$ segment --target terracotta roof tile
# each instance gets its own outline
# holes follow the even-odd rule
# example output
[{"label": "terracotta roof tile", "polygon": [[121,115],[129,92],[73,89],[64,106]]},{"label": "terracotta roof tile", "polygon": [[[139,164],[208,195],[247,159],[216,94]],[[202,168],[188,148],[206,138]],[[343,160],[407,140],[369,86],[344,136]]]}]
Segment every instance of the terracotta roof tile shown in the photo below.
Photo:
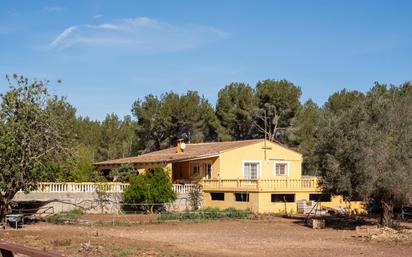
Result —
[{"label": "terracotta roof tile", "polygon": [[176,147],[172,147],[167,149],[156,151],[133,157],[124,158],[104,161],[96,163],[94,165],[115,165],[131,163],[146,163],[169,162],[181,161],[189,159],[199,158],[216,155],[223,151],[230,149],[236,148],[255,143],[262,141],[264,139],[256,139],[252,140],[235,141],[215,142],[204,143],[190,144],[186,144],[185,152],[177,153],[176,151]]}]

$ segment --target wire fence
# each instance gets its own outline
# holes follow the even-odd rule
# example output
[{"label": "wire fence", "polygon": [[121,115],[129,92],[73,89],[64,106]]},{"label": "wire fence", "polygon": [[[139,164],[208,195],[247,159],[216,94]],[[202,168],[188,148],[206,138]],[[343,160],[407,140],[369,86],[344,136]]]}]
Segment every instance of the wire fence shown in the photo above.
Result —
[{"label": "wire fence", "polygon": [[56,212],[54,206],[43,206],[39,208],[14,208],[12,212],[24,214],[27,222],[45,221],[58,224],[76,224],[99,225],[125,225],[149,223],[159,223],[172,221],[193,220],[209,220],[229,218],[243,219],[248,217],[253,213],[249,210],[238,210],[231,208],[220,210],[217,208],[209,208],[194,210],[190,208],[176,212],[170,207],[173,203],[157,203],[153,204],[143,203],[127,203],[116,200],[105,199],[99,203],[94,203],[92,208],[94,211],[90,214],[90,204],[87,208],[86,200],[76,204],[66,201],[59,200],[46,202],[49,204],[54,203],[62,203],[72,206],[64,212]]}]

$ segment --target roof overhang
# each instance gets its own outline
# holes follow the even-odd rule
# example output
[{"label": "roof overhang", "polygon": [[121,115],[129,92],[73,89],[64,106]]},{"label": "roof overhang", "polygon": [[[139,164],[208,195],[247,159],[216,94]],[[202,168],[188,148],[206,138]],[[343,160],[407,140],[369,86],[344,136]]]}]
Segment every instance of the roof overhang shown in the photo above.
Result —
[{"label": "roof overhang", "polygon": [[213,153],[209,154],[201,155],[198,156],[185,158],[179,159],[161,160],[140,162],[132,162],[134,161],[119,163],[121,162],[111,163],[94,163],[95,166],[101,166],[99,167],[110,166],[119,166],[125,164],[140,165],[162,163],[162,164],[173,163],[177,163],[189,161],[205,159],[210,158],[217,157],[220,155],[217,153]]},{"label": "roof overhang", "polygon": [[191,161],[205,159],[209,158],[218,157],[219,155],[218,153],[214,153],[214,154],[201,155],[201,156],[190,158],[174,161],[172,161],[172,163],[175,162],[182,162]]}]

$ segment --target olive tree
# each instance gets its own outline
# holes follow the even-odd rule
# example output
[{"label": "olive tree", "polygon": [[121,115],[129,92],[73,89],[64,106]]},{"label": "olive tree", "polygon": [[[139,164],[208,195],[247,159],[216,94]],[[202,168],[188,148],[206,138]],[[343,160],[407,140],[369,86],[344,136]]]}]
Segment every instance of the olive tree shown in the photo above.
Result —
[{"label": "olive tree", "polygon": [[385,226],[391,226],[394,217],[393,210],[395,206],[400,205],[408,201],[412,196],[412,84],[406,83],[398,87],[376,84],[366,95],[362,101],[357,101],[337,115],[330,112],[325,111],[325,127],[321,130],[316,149],[316,153],[319,163],[319,170],[321,174],[321,185],[324,191],[334,194],[341,194],[349,199],[355,196],[361,196],[375,201],[381,208],[381,224]]},{"label": "olive tree", "polygon": [[9,89],[5,93],[0,95],[0,219],[8,212],[11,203],[16,193],[20,191],[28,192],[36,188],[37,183],[45,177],[45,168],[50,162],[68,155],[64,124],[63,119],[54,111],[49,106],[56,101],[62,100],[53,95],[49,94],[47,89],[48,81],[29,81],[26,77],[14,75],[12,78],[6,77],[9,84]]}]

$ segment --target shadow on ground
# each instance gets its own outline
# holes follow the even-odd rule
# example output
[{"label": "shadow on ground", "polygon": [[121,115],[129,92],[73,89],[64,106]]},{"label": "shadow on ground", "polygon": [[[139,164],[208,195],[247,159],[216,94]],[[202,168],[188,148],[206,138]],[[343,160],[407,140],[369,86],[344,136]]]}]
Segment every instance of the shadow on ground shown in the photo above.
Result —
[{"label": "shadow on ground", "polygon": [[[326,228],[330,228],[338,230],[355,230],[357,226],[368,225],[376,225],[376,222],[371,220],[367,220],[366,218],[357,216],[324,216]],[[304,226],[306,226],[306,217],[304,216],[300,216],[298,217],[295,216],[291,217],[286,217],[284,218],[294,219],[293,223],[298,224]]]}]

